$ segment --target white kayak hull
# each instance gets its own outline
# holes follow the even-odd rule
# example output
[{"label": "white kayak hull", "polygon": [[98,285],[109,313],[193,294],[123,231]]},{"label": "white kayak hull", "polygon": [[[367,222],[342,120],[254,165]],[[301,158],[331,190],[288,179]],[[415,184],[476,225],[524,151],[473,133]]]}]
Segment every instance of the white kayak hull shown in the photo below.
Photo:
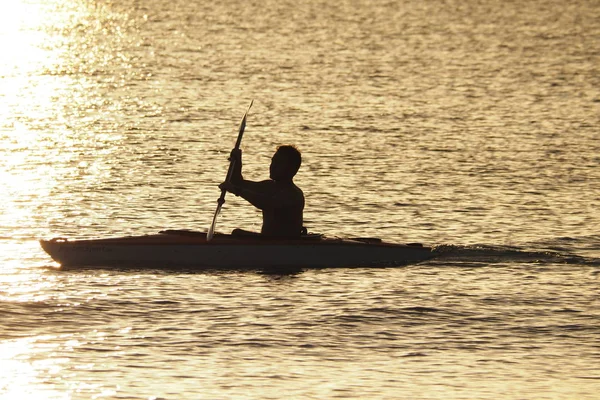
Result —
[{"label": "white kayak hull", "polygon": [[182,267],[205,269],[237,269],[295,268],[383,267],[403,265],[425,261],[433,257],[431,249],[417,244],[408,245],[387,243],[372,239],[349,239],[325,238],[317,235],[298,239],[285,239],[271,240],[258,237],[240,237],[228,235],[216,235],[210,242],[206,242],[206,235],[202,233],[188,232],[167,231],[154,235],[134,236],[118,238],[81,240],[68,240],[60,238],[40,241],[42,247],[55,261],[66,267],[75,266],[134,267],[163,267],[167,268]]}]

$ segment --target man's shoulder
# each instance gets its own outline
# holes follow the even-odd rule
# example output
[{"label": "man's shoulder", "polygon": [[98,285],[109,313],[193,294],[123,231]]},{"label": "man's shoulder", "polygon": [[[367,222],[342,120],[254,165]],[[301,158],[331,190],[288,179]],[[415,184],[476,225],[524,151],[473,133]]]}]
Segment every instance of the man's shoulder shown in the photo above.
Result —
[{"label": "man's shoulder", "polygon": [[274,190],[276,189],[276,185],[275,181],[269,179],[267,180],[259,181],[255,182],[256,187],[265,190]]},{"label": "man's shoulder", "polygon": [[293,188],[293,189],[299,196],[304,197],[303,191],[297,186],[294,183]]},{"label": "man's shoulder", "polygon": [[291,183],[287,182],[285,183],[275,183],[278,189],[282,191],[284,191],[288,193],[292,193],[303,194],[302,190],[294,183],[292,181]]},{"label": "man's shoulder", "polygon": [[276,194],[281,200],[285,200],[292,203],[297,204],[304,201],[304,196],[302,190],[292,182],[293,183],[275,183],[276,190]]},{"label": "man's shoulder", "polygon": [[293,183],[289,189],[288,196],[297,207],[303,207],[304,205],[304,201],[305,201],[303,192],[299,187],[294,184]]}]

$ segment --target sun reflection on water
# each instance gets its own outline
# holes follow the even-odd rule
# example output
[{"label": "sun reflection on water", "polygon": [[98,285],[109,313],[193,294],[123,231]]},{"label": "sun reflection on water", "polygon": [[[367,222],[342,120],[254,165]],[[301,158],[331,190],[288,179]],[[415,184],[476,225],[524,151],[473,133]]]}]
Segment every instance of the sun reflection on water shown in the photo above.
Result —
[{"label": "sun reflection on water", "polygon": [[[49,12],[66,3],[59,1],[39,1],[17,0],[2,3],[0,14],[0,48],[4,56],[0,59],[0,182],[0,301],[7,330],[0,331],[0,399],[24,398],[29,399],[71,399],[68,388],[58,386],[49,379],[56,376],[57,383],[70,361],[67,357],[56,357],[52,355],[66,338],[39,336],[15,339],[10,336],[20,332],[9,327],[18,323],[19,312],[35,312],[36,304],[45,305],[48,301],[59,300],[64,296],[56,286],[56,281],[43,270],[24,268],[23,263],[39,254],[39,246],[34,239],[41,234],[34,227],[45,225],[40,221],[48,217],[48,211],[40,212],[39,206],[55,189],[61,175],[76,171],[80,162],[73,153],[59,153],[55,149],[58,142],[64,148],[75,147],[76,141],[69,128],[69,116],[78,114],[76,105],[86,100],[84,85],[73,86],[72,78],[53,72],[60,71],[61,57],[65,50],[60,45],[60,36],[55,33],[59,13]],[[65,349],[77,347],[81,343],[71,338],[64,343]]]},{"label": "sun reflection on water", "polygon": [[56,348],[58,344],[48,345],[48,337],[34,337],[0,342],[0,362],[2,370],[0,374],[0,398],[5,399],[25,398],[30,399],[69,399],[71,395],[55,388],[51,385],[42,385],[48,376],[55,376],[60,374],[62,370],[62,365],[68,362],[68,358],[48,358],[47,353]]},{"label": "sun reflection on water", "polygon": [[[49,235],[51,222],[61,220],[68,211],[68,206],[81,209],[81,205],[59,203],[58,207],[45,206],[45,198],[61,199],[67,192],[81,192],[82,199],[99,186],[98,182],[107,179],[110,174],[111,155],[124,136],[115,128],[121,106],[120,100],[107,100],[90,79],[103,79],[95,76],[99,67],[107,68],[104,53],[110,54],[110,34],[106,40],[102,31],[104,23],[116,24],[108,11],[80,1],[29,1],[23,0],[4,5],[0,17],[0,47],[5,55],[0,61],[0,155],[0,213],[0,237],[34,238]],[[90,23],[99,34],[91,36],[94,41],[109,41],[106,46],[86,42],[87,37],[80,35]],[[76,182],[76,187],[71,188],[64,183]],[[86,216],[82,214],[81,224],[86,224]],[[42,226],[49,226],[47,230],[39,231]]]},{"label": "sun reflection on water", "polygon": [[3,51],[3,56],[0,60],[0,77],[6,77],[9,73],[14,71],[25,74],[35,68],[39,62],[43,62],[47,56],[47,52],[42,47],[46,35],[38,28],[43,24],[44,16],[42,7],[38,4],[22,0],[4,2],[0,16],[0,47]]},{"label": "sun reflection on water", "polygon": [[43,28],[47,22],[44,10],[49,4],[24,1],[14,1],[4,5],[0,18],[0,47],[5,55],[0,61],[0,76],[2,87],[0,94],[0,151],[4,155],[0,163],[0,225],[7,229],[11,237],[15,236],[20,227],[31,225],[30,220],[34,218],[35,210],[32,206],[36,198],[46,196],[52,184],[51,173],[48,166],[44,164],[44,140],[47,134],[36,130],[41,122],[54,116],[53,105],[56,89],[43,74],[43,70],[57,62],[56,55],[48,46],[49,37]]}]

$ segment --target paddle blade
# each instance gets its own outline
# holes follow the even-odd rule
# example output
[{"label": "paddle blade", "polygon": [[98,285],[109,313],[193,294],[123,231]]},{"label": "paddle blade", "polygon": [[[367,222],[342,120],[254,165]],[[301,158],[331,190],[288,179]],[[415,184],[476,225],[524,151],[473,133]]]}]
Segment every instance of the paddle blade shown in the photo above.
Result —
[{"label": "paddle blade", "polygon": [[206,240],[209,241],[213,238],[216,226],[217,218],[220,212],[221,208],[221,203],[219,203],[216,210],[210,227],[208,231]]},{"label": "paddle blade", "polygon": [[249,111],[253,104],[253,100],[251,100],[251,102],[248,108],[241,121],[237,140],[235,146],[237,150],[240,146],[242,138],[246,125],[247,116],[249,112]]}]

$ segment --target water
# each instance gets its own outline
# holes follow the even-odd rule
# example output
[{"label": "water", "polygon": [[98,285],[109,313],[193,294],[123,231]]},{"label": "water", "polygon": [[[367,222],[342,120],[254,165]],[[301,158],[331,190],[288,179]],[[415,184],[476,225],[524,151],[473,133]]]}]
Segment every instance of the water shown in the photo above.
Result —
[{"label": "water", "polygon": [[[562,2],[423,1],[253,2],[151,1],[21,0],[5,4],[0,15],[0,210],[0,398],[55,399],[122,398],[244,398],[597,399],[600,388],[600,303],[597,295],[600,258],[600,141],[598,130],[600,115],[600,7],[596,1]],[[61,270],[40,250],[37,239],[59,236],[84,238],[150,233],[167,228],[208,229],[240,118],[252,98],[254,102],[243,143],[246,178],[263,180],[275,145],[294,142],[303,151],[304,163],[296,180],[307,196],[306,224],[311,231],[335,235],[372,236],[437,246],[438,259],[404,268],[306,271],[279,276],[259,271],[190,273],[154,270]],[[218,221],[218,231],[260,228],[260,213],[230,195]]]}]

